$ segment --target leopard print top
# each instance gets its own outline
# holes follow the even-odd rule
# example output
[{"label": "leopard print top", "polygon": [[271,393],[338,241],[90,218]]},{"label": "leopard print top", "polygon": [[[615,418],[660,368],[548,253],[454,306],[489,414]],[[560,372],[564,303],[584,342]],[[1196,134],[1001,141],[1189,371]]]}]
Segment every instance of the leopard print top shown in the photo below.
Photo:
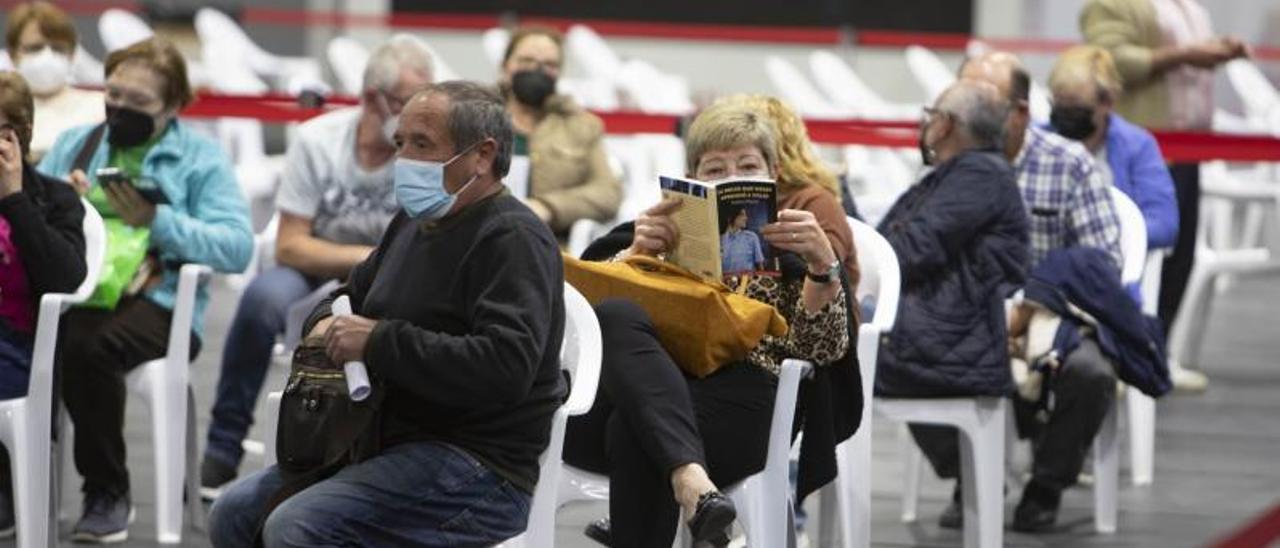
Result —
[{"label": "leopard print top", "polygon": [[774,306],[787,322],[789,327],[788,334],[783,337],[765,336],[759,345],[748,354],[747,361],[777,375],[784,360],[793,358],[809,361],[816,366],[828,365],[843,357],[850,347],[848,324],[849,320],[843,287],[839,288],[834,298],[815,313],[807,312],[803,302],[803,280],[786,281],[774,276],[748,276],[744,282],[741,278],[730,280],[726,283],[732,289],[737,290],[746,282],[745,296]]}]

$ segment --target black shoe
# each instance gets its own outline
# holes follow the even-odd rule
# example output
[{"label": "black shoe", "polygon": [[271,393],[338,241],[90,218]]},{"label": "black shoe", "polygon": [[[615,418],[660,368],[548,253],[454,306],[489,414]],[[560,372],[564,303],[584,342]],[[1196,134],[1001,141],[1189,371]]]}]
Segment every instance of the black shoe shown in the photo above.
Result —
[{"label": "black shoe", "polygon": [[[9,489],[0,489],[0,539],[8,539],[15,537],[15,516],[11,488]],[[7,469],[4,473],[8,473]]]},{"label": "black shoe", "polygon": [[700,495],[694,514],[687,523],[692,535],[692,543],[706,542],[718,546],[728,545],[728,538],[727,530],[732,524],[736,518],[736,508],[731,500],[718,491],[711,491]]},{"label": "black shoe", "polygon": [[940,515],[938,521],[939,528],[947,529],[958,530],[963,528],[963,509],[960,501],[952,500]]},{"label": "black shoe", "polygon": [[1027,533],[1039,533],[1051,530],[1055,524],[1061,496],[1061,492],[1041,485],[1032,480],[1026,487],[1021,500],[1015,510],[1013,522],[1011,528],[1015,531]]},{"label": "black shoe", "polygon": [[128,494],[116,495],[105,492],[87,492],[85,496],[83,515],[73,529],[72,538],[73,542],[82,542],[103,544],[124,542],[128,536],[128,526],[134,518],[134,513]]},{"label": "black shoe", "polygon": [[589,523],[584,530],[584,535],[602,545],[607,547],[612,545],[611,538],[611,527],[610,518],[606,517]]},{"label": "black shoe", "polygon": [[958,480],[953,489],[951,501],[939,516],[939,527],[945,529],[963,529],[963,512],[961,484]]},{"label": "black shoe", "polygon": [[216,500],[226,486],[236,479],[237,473],[236,468],[206,456],[201,462],[201,480],[200,495],[202,500],[207,501]]}]

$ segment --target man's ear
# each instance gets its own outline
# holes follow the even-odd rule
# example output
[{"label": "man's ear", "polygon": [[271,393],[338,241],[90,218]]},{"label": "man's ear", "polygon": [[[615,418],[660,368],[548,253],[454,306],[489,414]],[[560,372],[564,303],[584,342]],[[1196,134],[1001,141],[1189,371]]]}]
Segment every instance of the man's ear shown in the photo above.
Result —
[{"label": "man's ear", "polygon": [[493,163],[496,156],[498,147],[496,141],[491,138],[487,138],[476,145],[475,149],[477,153],[475,158],[477,163],[475,173],[478,175],[485,175],[493,173]]}]

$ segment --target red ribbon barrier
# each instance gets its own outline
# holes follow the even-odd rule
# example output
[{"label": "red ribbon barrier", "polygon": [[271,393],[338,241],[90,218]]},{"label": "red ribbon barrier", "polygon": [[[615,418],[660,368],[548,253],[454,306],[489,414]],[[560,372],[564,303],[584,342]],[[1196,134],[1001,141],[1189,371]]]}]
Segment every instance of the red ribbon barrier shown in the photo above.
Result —
[{"label": "red ribbon barrier", "polygon": [[[1273,137],[1197,132],[1156,131],[1155,135],[1165,157],[1168,161],[1185,162],[1212,160],[1280,162],[1280,140]],[[184,116],[201,118],[228,117],[254,118],[269,123],[301,122],[335,108],[359,104],[356,98],[336,96],[326,98],[326,106],[319,108],[300,107],[295,97],[279,94],[256,96],[229,95],[205,92],[198,95],[197,101],[184,111]],[[917,121],[849,120],[807,120],[806,125],[813,141],[824,144],[908,148],[917,147]],[[596,112],[602,119],[608,134],[673,133],[679,121],[679,117],[626,111]]]}]

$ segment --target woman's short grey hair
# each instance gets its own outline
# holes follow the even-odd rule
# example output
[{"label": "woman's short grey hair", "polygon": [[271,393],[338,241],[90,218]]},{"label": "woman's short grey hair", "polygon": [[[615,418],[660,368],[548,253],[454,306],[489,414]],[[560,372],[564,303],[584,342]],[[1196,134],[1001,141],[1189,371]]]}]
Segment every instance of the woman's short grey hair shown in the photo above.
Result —
[{"label": "woman's short grey hair", "polygon": [[414,70],[425,76],[428,81],[432,79],[434,67],[431,54],[427,46],[419,39],[406,33],[399,33],[394,35],[372,53],[364,70],[362,84],[363,89],[387,90],[395,86],[403,70]]},{"label": "woman's short grey hair", "polygon": [[486,139],[493,138],[496,143],[496,153],[492,166],[495,178],[502,178],[508,173],[511,159],[513,138],[513,127],[503,99],[496,88],[468,81],[457,80],[434,84],[423,90],[420,94],[442,94],[450,100],[446,124],[450,137],[454,144],[454,152],[458,153]]}]

